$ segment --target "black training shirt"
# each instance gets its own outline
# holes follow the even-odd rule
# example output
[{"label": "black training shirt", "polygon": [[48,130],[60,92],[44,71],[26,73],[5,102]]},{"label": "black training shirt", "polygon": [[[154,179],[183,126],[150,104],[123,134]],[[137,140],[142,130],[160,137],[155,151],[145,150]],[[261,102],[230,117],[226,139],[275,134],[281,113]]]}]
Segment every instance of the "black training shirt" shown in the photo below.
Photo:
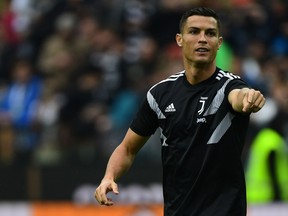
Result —
[{"label": "black training shirt", "polygon": [[241,154],[249,121],[249,116],[234,111],[228,101],[228,94],[232,89],[247,87],[246,83],[237,76],[217,68],[214,74],[208,79],[196,85],[189,84],[183,71],[173,75],[155,85],[147,92],[147,96],[133,121],[130,127],[133,131],[142,136],[151,136],[159,126],[161,134],[163,173],[164,211],[166,216],[246,216],[246,194],[244,174],[241,162]]}]

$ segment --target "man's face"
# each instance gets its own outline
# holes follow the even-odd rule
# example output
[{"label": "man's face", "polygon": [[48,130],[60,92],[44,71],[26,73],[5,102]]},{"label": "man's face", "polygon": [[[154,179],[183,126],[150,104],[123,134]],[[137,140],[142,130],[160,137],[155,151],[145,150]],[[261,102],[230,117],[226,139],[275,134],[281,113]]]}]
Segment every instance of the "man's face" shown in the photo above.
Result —
[{"label": "man's face", "polygon": [[219,49],[222,42],[222,37],[219,36],[219,30],[217,26],[217,21],[212,17],[194,15],[188,18],[182,33],[176,35],[176,40],[178,45],[182,47],[183,56],[186,61],[197,64],[208,64],[214,62],[217,52],[218,48]]}]

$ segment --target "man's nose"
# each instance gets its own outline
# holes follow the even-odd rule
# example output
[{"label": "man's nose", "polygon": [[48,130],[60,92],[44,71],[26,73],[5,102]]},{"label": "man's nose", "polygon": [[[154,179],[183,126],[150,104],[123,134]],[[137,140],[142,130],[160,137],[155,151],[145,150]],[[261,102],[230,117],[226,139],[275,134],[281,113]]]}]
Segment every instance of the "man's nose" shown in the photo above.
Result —
[{"label": "man's nose", "polygon": [[199,39],[198,42],[201,43],[206,43],[207,41],[206,37],[205,32],[201,32],[199,35]]}]

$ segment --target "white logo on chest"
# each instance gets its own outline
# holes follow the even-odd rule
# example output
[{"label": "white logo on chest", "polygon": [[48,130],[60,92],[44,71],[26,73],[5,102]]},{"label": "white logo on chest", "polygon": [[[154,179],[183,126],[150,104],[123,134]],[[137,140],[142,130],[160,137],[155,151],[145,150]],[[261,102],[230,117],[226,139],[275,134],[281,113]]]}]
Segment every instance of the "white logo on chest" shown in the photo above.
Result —
[{"label": "white logo on chest", "polygon": [[201,97],[199,101],[199,102],[201,105],[200,109],[198,111],[198,115],[201,115],[204,110],[206,99],[207,101],[208,97]]},{"label": "white logo on chest", "polygon": [[167,108],[166,106],[165,112],[175,112],[176,110],[176,108],[175,108],[173,103],[171,103]]}]

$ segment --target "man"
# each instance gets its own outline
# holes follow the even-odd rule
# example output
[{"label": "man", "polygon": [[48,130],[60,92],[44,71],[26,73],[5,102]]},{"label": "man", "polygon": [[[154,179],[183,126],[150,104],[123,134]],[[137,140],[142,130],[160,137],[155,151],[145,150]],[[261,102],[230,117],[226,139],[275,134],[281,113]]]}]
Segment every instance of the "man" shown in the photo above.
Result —
[{"label": "man", "polygon": [[131,165],[137,153],[159,126],[161,133],[163,173],[164,216],[246,216],[246,198],[244,174],[241,162],[241,153],[249,121],[249,114],[260,110],[265,102],[263,95],[258,91],[247,87],[246,83],[237,76],[222,70],[216,67],[215,59],[217,51],[220,47],[223,39],[220,35],[220,22],[218,17],[212,9],[199,7],[185,12],[180,21],[180,32],[176,36],[176,42],[182,48],[184,71],[175,74],[153,86],[148,92],[146,99],[132,123],[120,145],[115,149],[108,163],[105,175],[95,193],[95,197],[100,204],[109,206],[114,203],[105,195],[111,191],[118,195],[117,180]]}]

